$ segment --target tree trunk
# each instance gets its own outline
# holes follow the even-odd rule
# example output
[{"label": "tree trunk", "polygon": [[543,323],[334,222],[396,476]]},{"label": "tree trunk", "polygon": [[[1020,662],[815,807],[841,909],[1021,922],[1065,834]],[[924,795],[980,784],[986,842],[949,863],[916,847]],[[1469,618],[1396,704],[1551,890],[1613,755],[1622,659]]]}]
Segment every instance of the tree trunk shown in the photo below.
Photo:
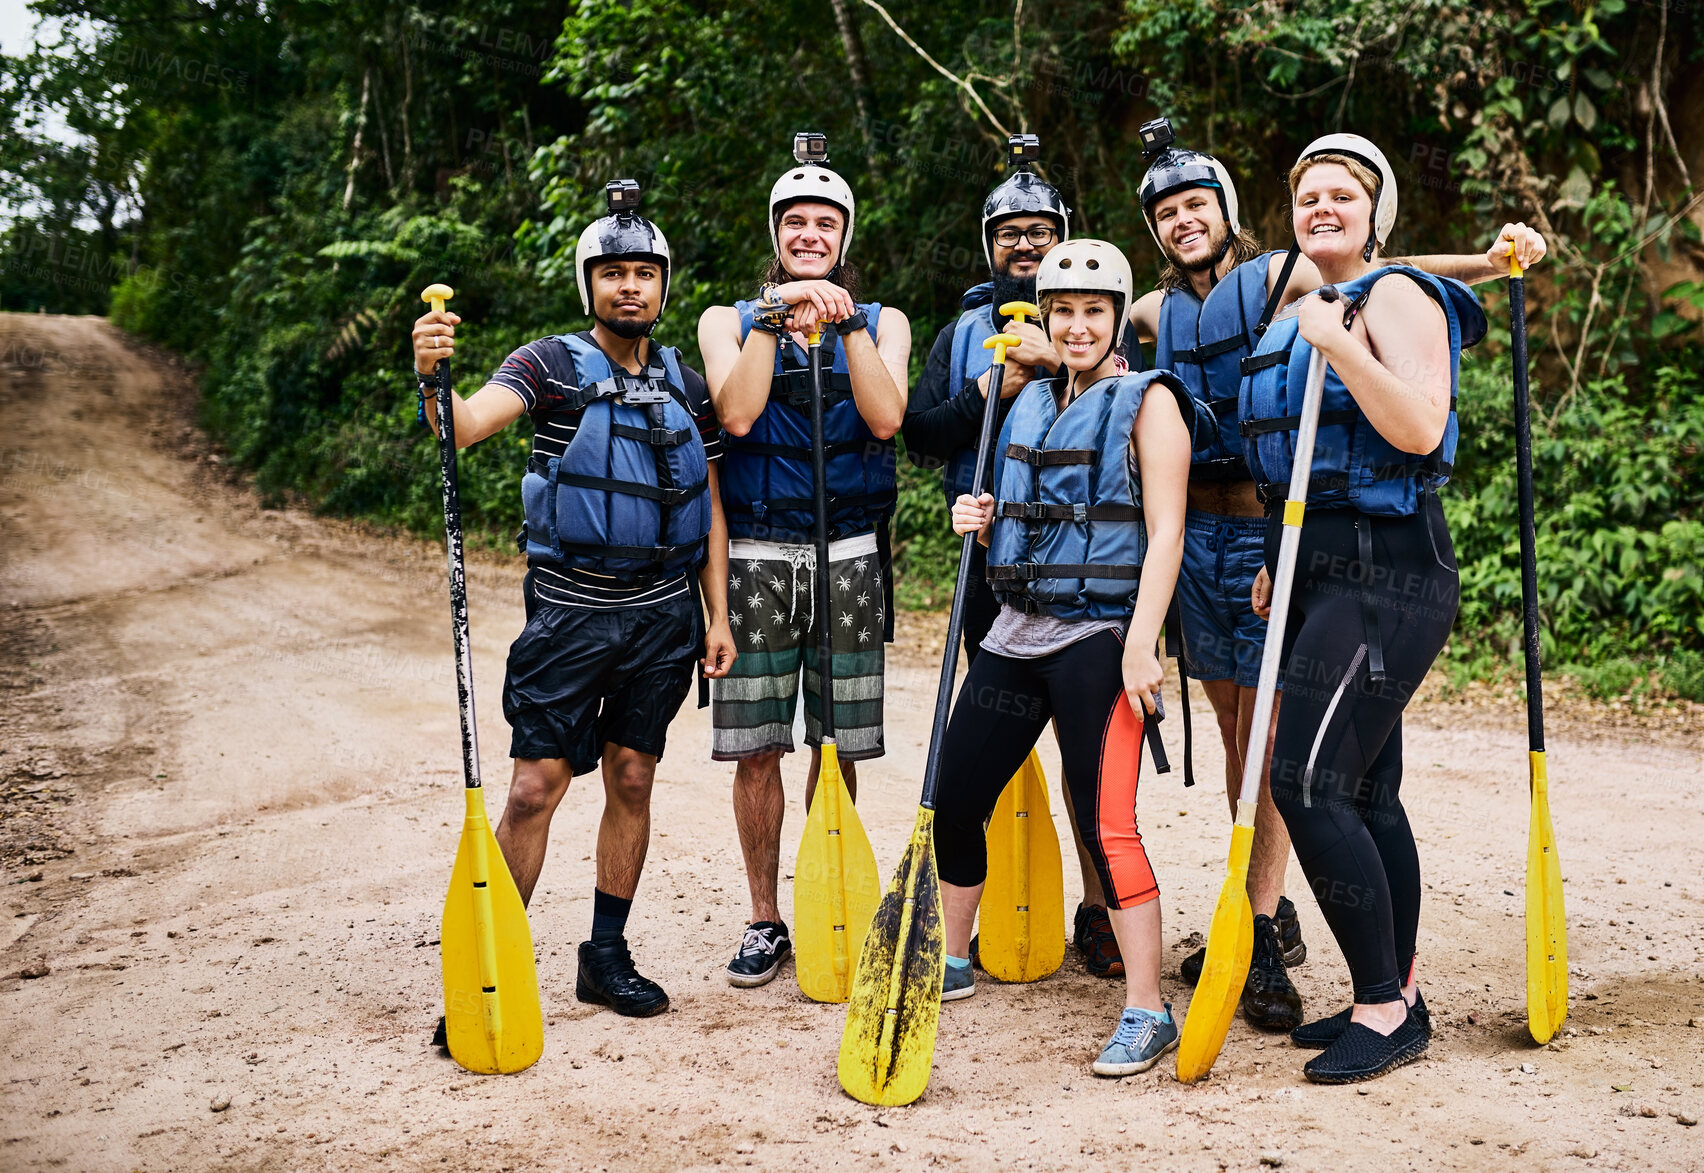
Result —
[{"label": "tree trunk", "polygon": [[846,0],[831,0],[849,70],[862,133],[871,164],[874,169],[876,155],[874,93],[868,61],[857,28]]}]

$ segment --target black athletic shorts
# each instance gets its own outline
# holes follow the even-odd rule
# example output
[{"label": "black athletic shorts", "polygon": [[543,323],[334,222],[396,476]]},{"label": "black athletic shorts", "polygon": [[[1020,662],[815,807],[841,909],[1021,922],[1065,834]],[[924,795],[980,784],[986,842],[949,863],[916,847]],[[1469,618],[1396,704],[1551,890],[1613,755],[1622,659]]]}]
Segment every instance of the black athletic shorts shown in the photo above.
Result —
[{"label": "black athletic shorts", "polygon": [[606,610],[539,604],[532,607],[526,626],[509,650],[503,698],[504,715],[512,727],[510,757],[520,759],[566,759],[575,776],[594,770],[607,742],[662,758],[667,729],[687,695],[702,643],[694,597],[689,593],[652,606]]}]

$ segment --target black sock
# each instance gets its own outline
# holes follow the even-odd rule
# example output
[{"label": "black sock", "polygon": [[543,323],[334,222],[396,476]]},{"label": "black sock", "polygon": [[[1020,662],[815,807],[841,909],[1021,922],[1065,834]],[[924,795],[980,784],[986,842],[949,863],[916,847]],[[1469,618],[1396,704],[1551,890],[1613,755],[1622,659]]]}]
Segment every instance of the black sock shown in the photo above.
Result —
[{"label": "black sock", "polygon": [[599,889],[594,889],[594,900],[591,936],[592,942],[604,942],[622,939],[633,900],[618,897]]}]

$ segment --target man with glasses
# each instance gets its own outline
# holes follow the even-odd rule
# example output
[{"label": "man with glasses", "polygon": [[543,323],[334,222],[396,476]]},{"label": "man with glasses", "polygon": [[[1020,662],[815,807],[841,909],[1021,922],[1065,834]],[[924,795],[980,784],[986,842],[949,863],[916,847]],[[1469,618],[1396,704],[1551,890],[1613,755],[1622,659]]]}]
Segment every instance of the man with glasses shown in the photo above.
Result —
[{"label": "man with glasses", "polygon": [[[993,356],[982,344],[999,331],[1019,336],[1022,345],[1008,350],[998,410],[1002,422],[1015,396],[1034,378],[1049,376],[1057,354],[1038,323],[1013,323],[999,314],[999,307],[1013,301],[1034,302],[1040,261],[1055,244],[1068,238],[1070,211],[1057,190],[1029,168],[1039,157],[1039,140],[1033,135],[1013,135],[1008,144],[1009,175],[987,195],[981,214],[981,235],[991,279],[968,289],[961,299],[962,314],[938,333],[922,374],[910,396],[901,432],[912,464],[924,468],[944,468],[944,487],[949,508],[960,494],[976,494],[972,479]],[[1123,962],[1108,919],[1098,875],[1082,844],[1066,793],[1082,876],[1084,897],[1076,915],[1073,943],[1084,953],[1089,971],[1106,978],[1123,977]],[[963,613],[964,650],[967,662],[974,660],[1000,608],[986,581],[986,550],[973,542],[971,572]],[[1135,331],[1125,330],[1124,352],[1133,369],[1142,369]]]}]

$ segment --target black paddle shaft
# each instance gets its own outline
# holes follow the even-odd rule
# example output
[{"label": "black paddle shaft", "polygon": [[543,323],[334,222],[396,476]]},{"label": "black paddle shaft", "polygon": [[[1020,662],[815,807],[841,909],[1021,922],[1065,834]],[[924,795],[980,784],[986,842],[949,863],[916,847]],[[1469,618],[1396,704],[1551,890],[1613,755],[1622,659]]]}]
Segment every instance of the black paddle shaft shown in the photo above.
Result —
[{"label": "black paddle shaft", "polygon": [[813,586],[816,594],[815,608],[818,624],[819,699],[821,732],[824,739],[834,739],[836,731],[833,700],[832,633],[832,607],[830,586],[824,405],[821,371],[821,333],[807,346],[811,391],[813,490],[815,521],[816,567]]},{"label": "black paddle shaft", "polygon": [[[978,540],[977,532],[973,531],[964,535],[952,603],[920,804],[924,809],[933,810],[938,779],[940,750],[944,738],[951,705],[961,638],[964,606],[970,586],[973,544]],[[990,454],[996,430],[1004,371],[1004,362],[992,365],[983,414],[972,483],[978,490],[984,485],[990,464]]]},{"label": "black paddle shaft", "polygon": [[1511,276],[1509,283],[1520,532],[1525,664],[1530,751],[1544,750],[1540,633],[1539,628],[1535,517],[1524,277]]},{"label": "black paddle shaft", "polygon": [[454,429],[452,384],[450,362],[446,359],[438,362],[435,369],[441,475],[461,739],[465,786],[471,790],[481,786],[473,689],[462,526],[457,470],[457,452]]}]

